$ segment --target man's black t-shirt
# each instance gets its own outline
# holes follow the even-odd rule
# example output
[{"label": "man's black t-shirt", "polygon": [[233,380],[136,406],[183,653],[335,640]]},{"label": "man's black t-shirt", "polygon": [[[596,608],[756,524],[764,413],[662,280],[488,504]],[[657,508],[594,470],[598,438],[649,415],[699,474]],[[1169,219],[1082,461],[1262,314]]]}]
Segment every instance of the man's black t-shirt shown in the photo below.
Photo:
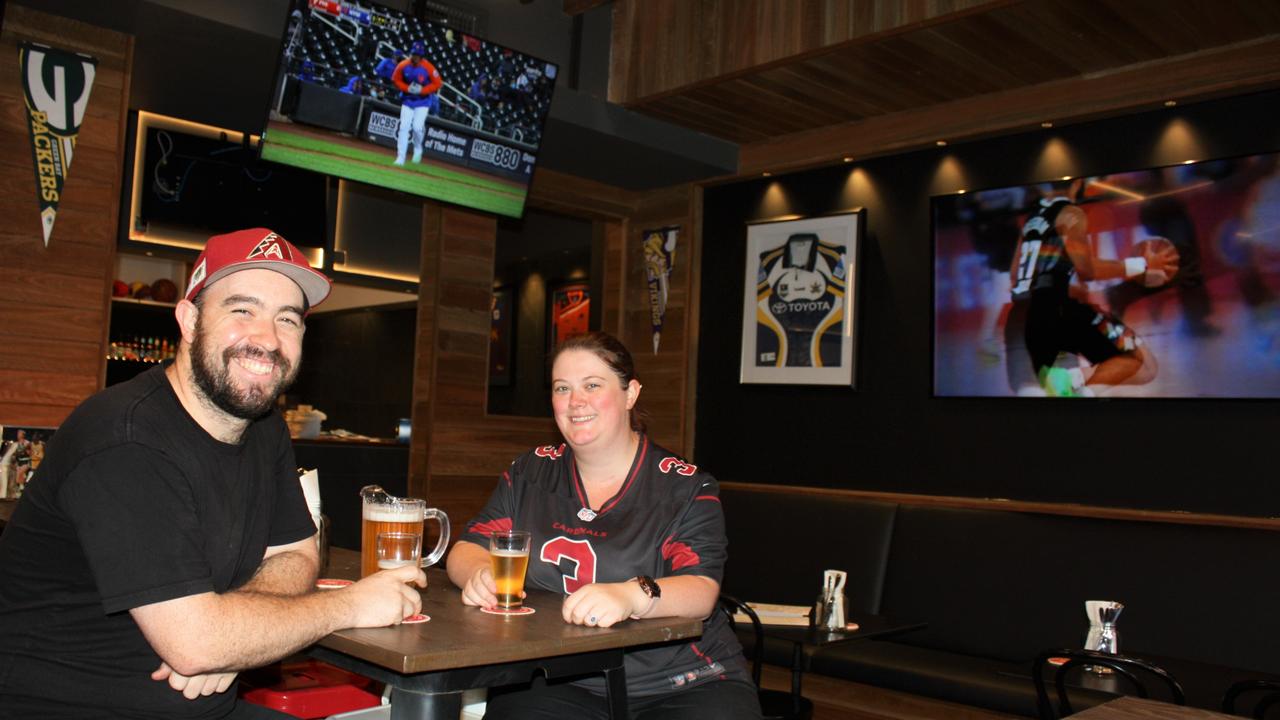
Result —
[{"label": "man's black t-shirt", "polygon": [[[206,592],[224,593],[246,583],[257,570],[267,547],[295,542],[315,533],[296,476],[293,450],[284,423],[276,412],[251,424],[238,446],[212,439],[183,409],[161,366],[87,399],[59,428],[0,541],[0,718],[220,718],[234,707],[235,690],[191,701],[150,675],[161,663],[128,612],[131,608]],[[200,632],[201,622],[193,617],[192,632]]]}]

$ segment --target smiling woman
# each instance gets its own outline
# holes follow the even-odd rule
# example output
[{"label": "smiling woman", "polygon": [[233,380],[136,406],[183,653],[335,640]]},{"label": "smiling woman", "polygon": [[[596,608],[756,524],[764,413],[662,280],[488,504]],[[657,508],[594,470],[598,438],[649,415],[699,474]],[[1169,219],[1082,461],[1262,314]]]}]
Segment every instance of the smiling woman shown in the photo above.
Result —
[{"label": "smiling woman", "polygon": [[[695,708],[699,718],[759,718],[758,701],[739,646],[722,613],[713,613],[727,551],[717,485],[715,478],[650,441],[635,407],[642,390],[630,353],[614,336],[594,331],[563,342],[551,357],[551,407],[565,443],[537,448],[516,459],[500,479],[487,505],[468,525],[448,558],[448,569],[464,604],[492,608],[497,602],[497,588],[488,559],[488,534],[495,528],[529,531],[533,539],[526,586],[564,593],[561,615],[566,623],[603,628],[638,618],[678,617],[705,619],[702,637],[696,642],[628,652],[625,660],[629,705],[637,718],[668,718],[675,707]],[[514,686],[491,691],[486,718],[562,718],[566,707],[604,714],[603,680],[591,678],[567,682]]]}]

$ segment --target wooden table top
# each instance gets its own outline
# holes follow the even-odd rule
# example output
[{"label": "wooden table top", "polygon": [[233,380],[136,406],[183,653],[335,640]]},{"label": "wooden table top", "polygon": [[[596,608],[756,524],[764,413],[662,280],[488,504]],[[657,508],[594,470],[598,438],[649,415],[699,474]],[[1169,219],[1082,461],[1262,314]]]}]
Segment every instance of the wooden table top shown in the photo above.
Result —
[{"label": "wooden table top", "polygon": [[[459,592],[442,569],[428,569],[428,588],[423,591],[423,613],[431,617],[429,622],[380,628],[342,630],[325,637],[317,644],[402,674],[416,673],[520,661],[696,638],[703,632],[701,619],[665,618],[626,621],[610,628],[592,628],[567,624],[561,616],[562,595],[530,589],[524,604],[537,610],[533,615],[507,617],[488,614],[478,608],[462,605]],[[333,547],[325,576],[353,578],[358,576],[359,553]]]},{"label": "wooden table top", "polygon": [[1201,709],[1175,705],[1167,703],[1131,697],[1123,697],[1072,715],[1072,720],[1233,720],[1239,720],[1233,716]]}]

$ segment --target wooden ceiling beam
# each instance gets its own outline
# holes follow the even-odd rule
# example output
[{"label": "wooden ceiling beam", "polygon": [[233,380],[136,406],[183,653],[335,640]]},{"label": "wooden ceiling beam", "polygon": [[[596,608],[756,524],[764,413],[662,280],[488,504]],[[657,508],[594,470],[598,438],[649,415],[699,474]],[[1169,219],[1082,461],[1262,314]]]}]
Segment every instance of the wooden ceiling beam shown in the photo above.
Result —
[{"label": "wooden ceiling beam", "polygon": [[584,13],[597,7],[613,1],[611,0],[563,0],[563,11],[565,15],[573,16]]},{"label": "wooden ceiling beam", "polygon": [[962,99],[745,144],[740,149],[739,177],[839,163],[846,155],[860,159],[925,148],[942,138],[952,142],[988,137],[1015,130],[1032,130],[1044,121],[1061,123],[1079,122],[1131,112],[1141,108],[1154,109],[1171,97],[1183,103],[1280,87],[1280,37],[1271,37],[1119,68],[1082,77],[1065,79]]}]

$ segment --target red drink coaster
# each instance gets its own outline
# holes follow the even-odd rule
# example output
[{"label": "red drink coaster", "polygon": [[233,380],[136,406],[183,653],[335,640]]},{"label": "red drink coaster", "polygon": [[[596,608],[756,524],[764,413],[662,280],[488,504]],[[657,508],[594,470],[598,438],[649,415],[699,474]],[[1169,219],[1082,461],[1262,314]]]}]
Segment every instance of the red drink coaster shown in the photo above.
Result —
[{"label": "red drink coaster", "polygon": [[535,609],[528,607],[523,607],[507,609],[496,607],[492,609],[486,608],[481,608],[482,612],[489,614],[508,616],[513,616],[530,615],[536,613]]},{"label": "red drink coaster", "polygon": [[346,587],[352,585],[354,581],[343,579],[323,578],[317,580],[315,584],[317,589],[334,589]]}]

